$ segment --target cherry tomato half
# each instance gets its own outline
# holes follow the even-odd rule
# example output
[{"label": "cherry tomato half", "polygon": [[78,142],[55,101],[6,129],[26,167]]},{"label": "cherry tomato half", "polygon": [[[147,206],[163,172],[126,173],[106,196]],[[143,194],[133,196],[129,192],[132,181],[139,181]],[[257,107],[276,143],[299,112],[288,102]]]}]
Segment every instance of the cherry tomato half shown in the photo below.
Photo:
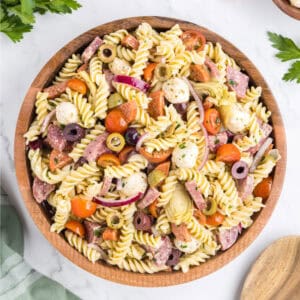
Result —
[{"label": "cherry tomato half", "polygon": [[116,109],[112,109],[108,114],[105,120],[105,126],[107,131],[111,133],[115,132],[119,133],[123,133],[127,130],[128,126],[128,123],[127,123],[123,114],[120,110]]},{"label": "cherry tomato half", "polygon": [[270,177],[266,177],[268,178],[263,179],[255,188],[253,192],[253,193],[255,197],[260,197],[264,199],[262,200],[266,200],[269,196],[271,191],[272,185],[272,178]]},{"label": "cherry tomato half", "polygon": [[208,132],[209,133],[213,135],[217,134],[220,131],[221,127],[221,121],[219,111],[214,108],[210,108],[205,111],[203,124]]},{"label": "cherry tomato half", "polygon": [[184,32],[183,33],[181,37],[181,38],[187,50],[190,51],[194,50],[198,51],[198,52],[203,50],[206,43],[206,39],[205,37],[200,31],[196,30],[188,30]]},{"label": "cherry tomato half", "polygon": [[222,224],[225,218],[225,216],[218,212],[216,212],[216,213],[212,215],[207,217],[206,220],[206,224],[213,226],[217,226]]},{"label": "cherry tomato half", "polygon": [[90,216],[96,211],[97,205],[97,204],[89,200],[87,200],[78,196],[75,196],[71,201],[71,209],[73,214],[78,217],[82,218],[86,218]]},{"label": "cherry tomato half", "polygon": [[84,237],[85,233],[85,229],[83,225],[79,222],[74,220],[69,220],[71,221],[68,221],[65,225],[66,228],[77,234],[81,237]]},{"label": "cherry tomato half", "polygon": [[107,153],[100,155],[100,156],[97,161],[98,166],[105,168],[105,167],[112,166],[119,166],[121,164],[119,159],[116,155],[108,153]]}]

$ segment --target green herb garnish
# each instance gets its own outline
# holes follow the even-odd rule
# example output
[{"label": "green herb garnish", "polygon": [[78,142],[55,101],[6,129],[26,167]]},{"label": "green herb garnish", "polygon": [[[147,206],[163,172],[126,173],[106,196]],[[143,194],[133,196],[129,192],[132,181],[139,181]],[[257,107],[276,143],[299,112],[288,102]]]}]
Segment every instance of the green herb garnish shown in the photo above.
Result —
[{"label": "green herb garnish", "polygon": [[179,148],[182,149],[186,148],[186,147],[185,143],[181,144],[180,143]]},{"label": "green herb garnish", "polygon": [[19,42],[23,38],[23,34],[32,30],[33,26],[35,22],[35,17],[34,13],[38,13],[42,15],[48,12],[62,14],[70,13],[75,10],[82,6],[75,0],[1,0],[0,5],[0,31],[7,35],[13,42]]},{"label": "green herb garnish", "polygon": [[101,233],[101,229],[100,228],[96,228],[95,230],[94,228],[94,234],[96,237],[100,237]]},{"label": "green herb garnish", "polygon": [[291,39],[287,37],[282,36],[282,35],[270,32],[266,33],[268,34],[269,39],[272,43],[272,47],[277,48],[275,49],[279,50],[275,57],[279,58],[282,62],[290,61],[288,60],[294,60],[298,59],[297,61],[293,62],[287,72],[283,75],[282,79],[286,81],[291,81],[295,80],[298,83],[300,83],[300,47],[296,45],[294,41]]}]

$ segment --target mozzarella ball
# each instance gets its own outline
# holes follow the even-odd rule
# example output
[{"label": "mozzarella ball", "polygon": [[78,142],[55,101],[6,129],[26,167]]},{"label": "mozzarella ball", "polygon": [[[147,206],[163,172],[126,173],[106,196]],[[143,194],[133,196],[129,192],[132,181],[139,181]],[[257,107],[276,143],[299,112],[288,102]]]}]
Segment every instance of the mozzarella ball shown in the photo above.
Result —
[{"label": "mozzarella ball", "polygon": [[188,85],[181,79],[179,78],[171,78],[164,83],[162,87],[165,96],[168,101],[173,104],[186,102],[189,101],[190,96],[189,89]]},{"label": "mozzarella ball", "polygon": [[128,197],[135,195],[140,192],[144,193],[146,191],[147,187],[147,177],[145,173],[139,172],[137,173],[135,173],[128,177],[123,179],[122,182],[122,188],[120,192],[125,196]]},{"label": "mozzarella ball", "polygon": [[296,7],[300,8],[300,0],[290,0],[291,5]]},{"label": "mozzarella ball", "polygon": [[131,69],[130,64],[126,61],[122,59],[116,57],[109,65],[109,69],[112,70],[110,71],[116,75],[128,75]]},{"label": "mozzarella ball", "polygon": [[250,121],[251,116],[250,116],[249,112],[244,109],[240,104],[236,103],[233,103],[229,105],[224,105],[219,108],[219,110],[224,127],[234,133],[241,133],[245,131]]},{"label": "mozzarella ball", "polygon": [[78,117],[78,113],[77,109],[74,104],[73,104],[69,102],[61,102],[56,108],[56,118],[59,123],[65,125],[72,123],[77,123],[79,119]]},{"label": "mozzarella ball", "polygon": [[175,246],[181,251],[185,253],[192,253],[197,250],[200,244],[199,243],[196,239],[192,237],[191,240],[192,241],[187,242],[176,239],[174,241]]},{"label": "mozzarella ball", "polygon": [[199,151],[196,144],[188,141],[189,142],[184,142],[176,146],[176,147],[173,152],[172,156],[172,160],[175,165],[180,168],[192,168],[195,166]]}]

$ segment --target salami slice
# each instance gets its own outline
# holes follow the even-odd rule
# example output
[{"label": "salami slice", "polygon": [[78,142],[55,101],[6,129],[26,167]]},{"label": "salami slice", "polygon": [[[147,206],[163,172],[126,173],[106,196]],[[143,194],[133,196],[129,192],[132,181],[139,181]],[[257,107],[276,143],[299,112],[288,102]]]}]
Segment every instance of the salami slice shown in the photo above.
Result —
[{"label": "salami slice", "polygon": [[97,35],[92,42],[87,46],[83,52],[81,57],[84,63],[87,63],[91,58],[103,42]]},{"label": "salami slice", "polygon": [[228,139],[228,136],[226,132],[222,132],[215,135],[209,135],[208,138],[208,146],[211,152],[216,152],[218,148],[222,145],[227,143]]},{"label": "salami slice", "polygon": [[34,199],[39,203],[47,199],[51,192],[55,190],[55,185],[53,184],[49,184],[43,181],[42,181],[37,177],[35,177],[33,183],[33,187],[32,187]]},{"label": "salami slice", "polygon": [[242,98],[245,97],[247,88],[248,87],[249,77],[238,70],[228,66],[226,70],[227,74],[227,83],[230,89],[236,92],[236,94],[238,98]]},{"label": "salami slice", "polygon": [[88,161],[89,162],[94,161],[102,154],[111,152],[106,146],[106,140],[109,134],[106,132],[97,137],[94,141],[90,142],[86,148],[83,155]]},{"label": "salami slice", "polygon": [[101,225],[95,222],[91,222],[86,220],[84,220],[84,226],[86,230],[86,239],[89,244],[93,244],[99,241],[100,237],[100,233],[99,230],[101,227]]},{"label": "salami slice", "polygon": [[150,205],[152,203],[159,197],[160,193],[157,189],[153,188],[149,188],[146,194],[140,202],[139,202],[137,206],[141,209],[143,209]]},{"label": "salami slice", "polygon": [[219,78],[220,74],[220,73],[215,63],[214,63],[207,57],[205,60],[204,64],[206,65],[210,72],[211,77],[214,78]]},{"label": "salami slice", "polygon": [[218,238],[221,245],[221,249],[224,250],[228,249],[229,248],[236,242],[238,235],[240,231],[240,226],[238,225],[229,229],[223,230],[219,232]]},{"label": "salami slice", "polygon": [[64,92],[65,92],[67,87],[68,81],[65,81],[48,87],[43,90],[43,92],[48,93],[48,98],[51,99],[55,98],[59,96]]},{"label": "salami slice", "polygon": [[185,185],[186,188],[189,193],[195,204],[198,209],[202,210],[206,208],[206,203],[204,199],[200,190],[198,189],[195,181],[188,181],[190,182],[186,182]]},{"label": "salami slice", "polygon": [[166,264],[172,251],[172,244],[169,237],[167,236],[166,236],[162,238],[162,242],[160,246],[154,255],[154,258],[158,266],[162,266]]},{"label": "salami slice", "polygon": [[47,141],[52,148],[61,152],[64,150],[67,144],[67,140],[65,138],[63,134],[63,131],[57,126],[53,124],[50,124],[48,128]]}]

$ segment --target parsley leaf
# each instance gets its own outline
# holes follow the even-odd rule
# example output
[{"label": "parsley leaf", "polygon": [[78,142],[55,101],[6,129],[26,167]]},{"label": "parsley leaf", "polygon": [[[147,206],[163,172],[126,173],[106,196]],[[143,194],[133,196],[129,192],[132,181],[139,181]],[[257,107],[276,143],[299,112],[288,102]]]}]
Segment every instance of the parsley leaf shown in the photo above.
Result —
[{"label": "parsley leaf", "polygon": [[291,81],[296,80],[297,83],[300,83],[300,61],[295,61],[289,69],[287,73],[284,74],[283,79],[283,80],[287,81]]},{"label": "parsley leaf", "polygon": [[18,42],[23,38],[23,34],[30,31],[34,27],[32,26],[35,22],[35,18],[34,13],[44,14],[49,11],[49,12],[61,14],[72,13],[72,11],[77,9],[82,6],[75,0],[0,0],[0,31],[7,35],[13,42]]},{"label": "parsley leaf", "polygon": [[279,50],[279,52],[275,55],[284,62],[290,60],[296,59],[300,59],[300,48],[289,38],[283,36],[279,34],[278,34],[270,32],[267,33],[269,38],[269,39],[272,43],[272,47],[273,47]]}]

